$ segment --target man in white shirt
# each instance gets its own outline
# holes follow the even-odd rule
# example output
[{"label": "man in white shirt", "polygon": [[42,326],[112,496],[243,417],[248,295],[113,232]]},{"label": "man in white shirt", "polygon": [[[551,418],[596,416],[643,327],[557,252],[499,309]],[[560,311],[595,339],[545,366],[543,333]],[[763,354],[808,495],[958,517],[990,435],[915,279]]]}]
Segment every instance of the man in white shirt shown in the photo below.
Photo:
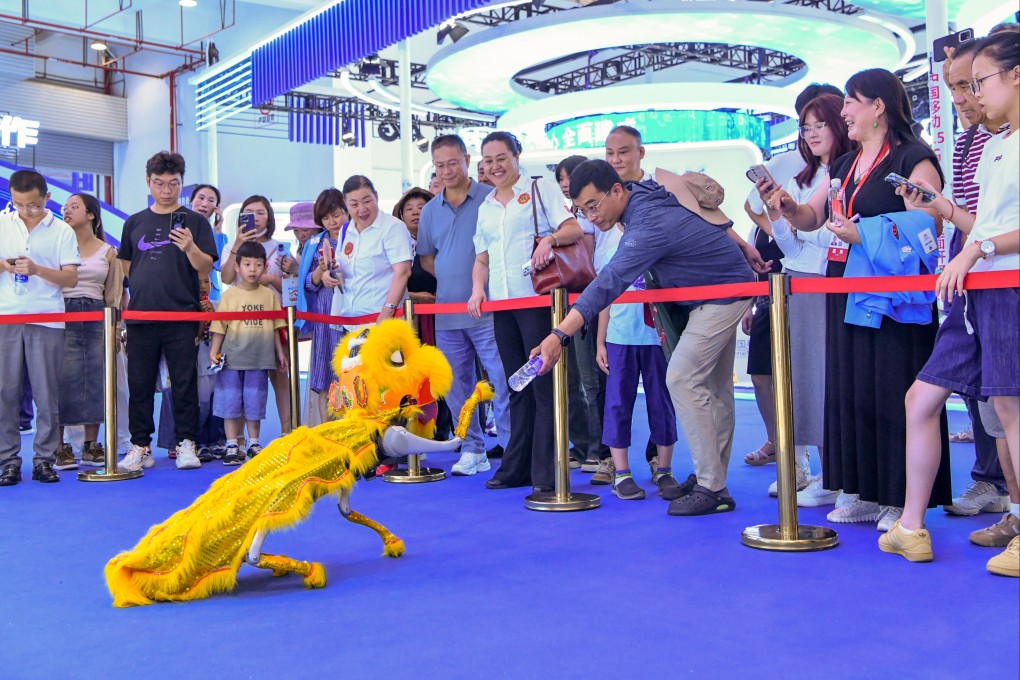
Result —
[{"label": "man in white shirt", "polygon": [[[56,218],[46,207],[50,195],[44,177],[33,170],[18,170],[9,177],[13,209],[0,215],[0,315],[55,313],[65,312],[61,289],[77,285],[77,267],[80,262],[76,237],[70,227]],[[22,398],[24,366],[30,379],[37,410],[32,479],[45,483],[58,482],[60,477],[53,469],[59,438],[57,406],[64,331],[64,322],[34,322],[30,323],[0,325],[0,408],[5,415],[0,420],[0,486],[13,486],[21,481],[21,439],[16,414]]]}]

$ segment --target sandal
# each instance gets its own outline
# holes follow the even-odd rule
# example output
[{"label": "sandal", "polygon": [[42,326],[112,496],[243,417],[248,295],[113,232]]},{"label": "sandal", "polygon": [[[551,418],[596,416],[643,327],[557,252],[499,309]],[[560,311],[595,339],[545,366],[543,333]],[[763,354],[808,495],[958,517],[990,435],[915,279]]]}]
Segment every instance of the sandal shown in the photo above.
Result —
[{"label": "sandal", "polygon": [[745,464],[753,466],[761,466],[776,462],[776,452],[767,453],[766,448],[770,446],[774,447],[771,442],[767,442],[758,449],[747,454],[744,460]]}]

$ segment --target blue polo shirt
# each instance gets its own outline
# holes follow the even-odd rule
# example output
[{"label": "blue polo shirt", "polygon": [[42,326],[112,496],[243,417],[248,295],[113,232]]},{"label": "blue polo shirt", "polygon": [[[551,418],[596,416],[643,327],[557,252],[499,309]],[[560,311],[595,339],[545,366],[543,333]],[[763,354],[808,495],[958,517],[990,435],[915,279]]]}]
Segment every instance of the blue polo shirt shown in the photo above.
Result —
[{"label": "blue polo shirt", "polygon": [[[445,190],[424,206],[420,217],[416,249],[418,255],[435,256],[435,268],[437,281],[436,303],[465,303],[470,297],[472,289],[472,271],[475,258],[474,240],[480,205],[493,188],[472,180],[465,200],[457,208],[445,200]],[[457,330],[477,327],[491,324],[490,315],[484,313],[478,321],[466,313],[436,315],[436,330]]]}]

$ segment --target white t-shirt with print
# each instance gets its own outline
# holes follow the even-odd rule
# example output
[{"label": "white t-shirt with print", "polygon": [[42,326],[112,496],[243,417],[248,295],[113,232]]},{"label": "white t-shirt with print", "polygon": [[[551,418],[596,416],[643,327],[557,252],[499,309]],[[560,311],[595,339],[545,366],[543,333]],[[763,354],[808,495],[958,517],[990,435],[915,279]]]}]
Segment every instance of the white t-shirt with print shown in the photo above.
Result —
[{"label": "white t-shirt with print", "polygon": [[[976,220],[969,236],[969,241],[984,240],[1016,230],[1020,223],[1020,136],[1020,130],[1004,138],[1002,134],[995,135],[986,142],[974,178],[979,187],[978,208]],[[1014,253],[978,260],[971,271],[1010,270],[1020,268],[1020,254]]]}]

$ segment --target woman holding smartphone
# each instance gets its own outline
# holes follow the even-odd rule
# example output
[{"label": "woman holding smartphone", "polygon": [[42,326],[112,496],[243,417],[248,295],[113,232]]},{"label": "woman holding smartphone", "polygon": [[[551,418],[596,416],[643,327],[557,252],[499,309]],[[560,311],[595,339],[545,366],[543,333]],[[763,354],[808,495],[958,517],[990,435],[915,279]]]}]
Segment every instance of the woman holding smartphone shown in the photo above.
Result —
[{"label": "woman holding smartphone", "polygon": [[[223,283],[231,286],[237,277],[237,250],[240,244],[247,241],[257,241],[265,248],[267,262],[266,270],[259,283],[271,288],[282,301],[282,280],[285,275],[297,275],[299,266],[298,261],[286,255],[281,258],[278,254],[279,242],[272,238],[276,227],[275,216],[269,199],[259,195],[254,195],[245,199],[241,207],[237,237],[221,259],[221,272]],[[288,434],[292,428],[289,397],[289,373],[281,370],[271,370],[270,381],[274,390],[282,434]]]},{"label": "woman holding smartphone", "polygon": [[[318,314],[330,314],[335,289],[341,286],[342,280],[336,267],[334,255],[342,230],[348,228],[348,212],[341,192],[333,187],[322,191],[316,199],[313,210],[314,224],[325,229],[322,233],[309,239],[303,253],[299,275],[304,293],[298,310]],[[329,387],[336,378],[331,365],[332,356],[342,336],[342,328],[327,323],[310,322],[312,337],[312,348],[309,375],[309,388],[317,394],[317,407],[320,422],[325,422],[329,417],[328,400]]]},{"label": "woman holding smartphone", "polygon": [[[915,377],[930,356],[938,326],[935,305],[925,323],[906,323],[885,316],[877,328],[844,323],[848,305],[848,294],[828,294],[826,302],[825,428],[823,462],[823,488],[844,491],[827,519],[835,523],[878,522],[878,530],[887,531],[902,514],[906,484],[904,398]],[[883,179],[891,172],[941,188],[944,180],[933,150],[913,134],[909,100],[901,82],[887,69],[869,69],[856,74],[848,81],[841,113],[849,138],[860,147],[832,161],[825,183],[803,203],[782,189],[770,192],[759,182],[765,200],[800,232],[812,232],[824,226],[832,236],[827,251],[827,277],[843,277],[849,252],[862,243],[855,221],[829,215],[827,201],[829,178],[839,181],[845,196],[847,216],[871,217],[914,209]],[[941,415],[940,459],[942,464],[929,504],[952,503],[946,417],[944,409]]]}]

